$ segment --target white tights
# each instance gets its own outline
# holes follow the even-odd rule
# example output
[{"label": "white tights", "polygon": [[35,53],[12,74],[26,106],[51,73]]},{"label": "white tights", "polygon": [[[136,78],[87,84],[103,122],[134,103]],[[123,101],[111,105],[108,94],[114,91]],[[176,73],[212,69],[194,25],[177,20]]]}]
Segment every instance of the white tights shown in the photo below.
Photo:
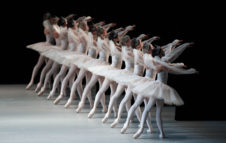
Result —
[{"label": "white tights", "polygon": [[[87,83],[89,82],[91,73],[90,73],[84,69],[80,69],[79,73],[76,79],[72,85],[71,92],[70,91],[70,96],[66,104],[65,103],[65,108],[68,108],[71,104],[73,100],[75,98],[76,92],[76,88],[78,91],[78,86],[81,85],[83,79],[86,75],[86,83]],[[90,101],[88,102],[92,103],[93,102],[92,99],[93,98],[89,98]],[[81,94],[79,94],[81,100],[82,96],[82,92]],[[88,94],[91,96],[91,89]]]},{"label": "white tights", "polygon": [[135,133],[133,137],[136,138],[138,138],[142,133],[144,129],[144,122],[146,121],[148,114],[156,102],[156,121],[158,128],[160,132],[160,133],[159,137],[161,138],[165,137],[162,125],[161,113],[163,105],[164,105],[164,101],[159,99],[151,98],[150,97],[147,105],[146,105],[142,115],[140,127],[136,133]]},{"label": "white tights", "polygon": [[[105,98],[105,95],[104,94],[109,87],[110,85],[111,91],[110,97],[112,97],[112,95],[114,95],[116,87],[116,83],[110,80],[105,78],[105,79],[101,87],[97,93],[95,97],[95,100],[94,105],[88,116],[90,118],[93,116],[99,103],[101,99],[101,98]],[[117,112],[117,107],[115,103],[114,106],[114,111]]]},{"label": "white tights", "polygon": [[40,96],[43,94],[47,86],[47,83],[51,81],[50,80],[51,77],[54,73],[55,72],[59,69],[60,65],[58,63],[54,62],[53,65],[46,75],[45,78],[44,84],[39,93],[37,94]]},{"label": "white tights", "polygon": [[[76,108],[76,112],[80,112],[81,110],[84,106],[87,95],[89,100],[90,102],[91,100],[91,94],[88,94],[91,90],[94,85],[95,85],[98,80],[99,82],[100,87],[99,85],[100,88],[103,82],[103,80],[100,76],[93,74],[88,84],[86,84],[86,86],[83,92],[81,100],[79,103],[79,105],[77,109]],[[104,111],[106,107],[105,103],[104,98],[102,98],[101,103],[103,107],[103,109]],[[90,106],[93,107],[93,103],[90,103]]]},{"label": "white tights", "polygon": [[45,57],[41,55],[40,54],[38,61],[34,67],[33,70],[30,82],[29,83],[26,88],[27,89],[28,89],[33,85],[34,81],[35,78],[41,66],[44,62],[45,61]]}]

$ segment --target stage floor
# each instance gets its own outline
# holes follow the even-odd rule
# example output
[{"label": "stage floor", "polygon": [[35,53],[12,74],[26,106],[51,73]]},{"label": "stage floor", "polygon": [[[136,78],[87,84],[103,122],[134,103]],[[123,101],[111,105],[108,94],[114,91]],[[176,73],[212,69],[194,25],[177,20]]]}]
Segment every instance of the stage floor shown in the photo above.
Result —
[{"label": "stage floor", "polygon": [[46,98],[47,94],[42,97],[38,97],[33,90],[25,90],[25,85],[0,85],[0,142],[3,143],[74,143],[88,143],[86,142],[95,143],[93,142],[102,143],[161,143],[165,142],[182,143],[201,143],[226,142],[226,121],[174,121],[175,107],[165,107],[163,111],[164,123],[164,129],[167,137],[163,139],[158,139],[158,133],[153,110],[153,125],[155,132],[153,135],[145,131],[139,139],[133,139],[132,135],[136,132],[138,124],[136,117],[125,134],[120,134],[120,129],[122,128],[125,117],[125,112],[121,123],[114,129],[110,128],[113,118],[110,119],[106,124],[102,124],[101,120],[104,115],[101,111],[101,108],[98,108],[98,111],[91,120],[87,118],[89,110],[88,104],[86,104],[85,109],[79,114],[74,111],[78,104],[78,100],[75,100],[74,104],[68,109],[64,109],[63,105],[65,104],[66,100],[61,101],[59,105],[54,105],[53,100],[47,101]]}]

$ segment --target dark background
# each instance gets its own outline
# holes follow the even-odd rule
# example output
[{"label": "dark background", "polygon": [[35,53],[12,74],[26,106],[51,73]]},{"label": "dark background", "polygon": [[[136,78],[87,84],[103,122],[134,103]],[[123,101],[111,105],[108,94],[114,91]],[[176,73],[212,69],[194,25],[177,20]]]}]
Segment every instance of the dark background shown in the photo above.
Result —
[{"label": "dark background", "polygon": [[168,84],[177,90],[184,100],[185,105],[176,108],[176,120],[225,120],[224,114],[225,112],[224,100],[223,84],[219,82],[223,80],[224,57],[223,53],[224,47],[220,44],[224,42],[224,36],[220,36],[224,29],[223,22],[224,17],[223,10],[220,6],[212,3],[182,2],[176,2],[166,3],[162,1],[155,2],[149,1],[139,1],[133,2],[111,1],[102,2],[100,1],[91,2],[87,1],[69,1],[41,2],[11,3],[5,4],[6,10],[1,10],[1,33],[4,38],[1,38],[1,63],[0,84],[26,84],[29,82],[32,70],[37,61],[39,54],[31,50],[25,48],[26,45],[45,40],[43,33],[42,20],[42,16],[45,12],[49,12],[59,16],[65,16],[75,12],[78,16],[89,15],[93,17],[95,23],[105,19],[106,23],[115,22],[120,26],[126,26],[132,24],[136,24],[136,29],[128,34],[132,37],[138,36],[141,33],[145,33],[151,36],[160,36],[162,39],[155,44],[163,45],[168,43],[175,39],[181,39],[185,42],[195,42],[194,46],[186,50],[177,61],[183,62],[189,67],[195,68],[201,73],[194,75],[170,75]]}]

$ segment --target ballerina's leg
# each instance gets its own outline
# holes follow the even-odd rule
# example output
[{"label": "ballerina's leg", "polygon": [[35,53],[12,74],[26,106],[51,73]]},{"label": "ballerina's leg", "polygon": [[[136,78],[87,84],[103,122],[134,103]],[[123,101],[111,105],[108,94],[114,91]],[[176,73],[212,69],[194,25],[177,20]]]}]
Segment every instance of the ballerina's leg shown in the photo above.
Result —
[{"label": "ballerina's leg", "polygon": [[[110,98],[115,94],[117,86],[117,83],[115,82],[111,82],[110,85],[111,93],[110,94]],[[118,110],[117,105],[117,100],[116,100],[113,105],[114,117],[117,117]]]},{"label": "ballerina's leg", "polygon": [[[141,111],[140,106],[138,106],[135,112],[137,118],[140,123],[141,120],[141,113],[142,115]],[[134,100],[135,101],[136,101],[137,95],[133,94]],[[128,110],[127,111],[128,113]]]},{"label": "ballerina's leg", "polygon": [[92,109],[88,115],[89,118],[91,118],[94,114],[99,103],[102,97],[104,92],[109,88],[111,81],[105,78],[105,79],[101,87],[97,93],[95,97],[94,105]]},{"label": "ballerina's leg", "polygon": [[[105,102],[105,93],[103,93],[103,95],[100,101],[102,106],[102,112],[104,112],[104,114],[107,110],[107,108]],[[99,90],[101,88],[104,81],[104,78],[102,77],[101,76],[98,80],[99,86]]]},{"label": "ballerina's leg", "polygon": [[[65,108],[68,108],[71,104],[76,95],[76,90],[79,86],[82,81],[83,77],[84,78],[86,71],[83,69],[82,68],[79,72],[79,73],[76,79],[73,84],[70,92],[70,96],[66,104],[65,103]],[[79,90],[78,92],[80,96],[81,99],[82,93],[79,93]]]},{"label": "ballerina's leg", "polygon": [[48,61],[43,69],[42,69],[39,82],[37,85],[36,89],[35,90],[36,93],[41,89],[42,85],[43,82],[47,72],[50,70],[52,65],[53,65],[53,61],[52,60],[48,60]]},{"label": "ballerina's leg", "polygon": [[163,129],[162,124],[161,114],[164,103],[164,101],[162,100],[157,100],[156,103],[156,120],[158,128],[160,132],[160,133],[159,137],[162,138],[166,137],[165,136]]},{"label": "ballerina's leg", "polygon": [[76,112],[80,112],[83,107],[85,103],[86,97],[89,92],[93,86],[94,86],[97,81],[99,77],[100,76],[96,75],[93,74],[89,82],[86,86],[83,92],[81,100],[79,103],[78,108],[77,107]]},{"label": "ballerina's leg", "polygon": [[54,80],[53,86],[51,91],[48,97],[46,98],[48,99],[52,98],[54,95],[58,86],[59,86],[59,84],[61,77],[64,77],[67,71],[68,67],[64,65],[62,65],[62,66],[59,73],[57,75]]},{"label": "ballerina's leg", "polygon": [[[148,132],[153,133],[154,131],[153,126],[152,128],[151,117],[151,111],[149,111],[148,114],[146,122],[148,127],[147,133]],[[148,98],[145,98],[144,101],[145,106],[147,106],[148,102]]]},{"label": "ballerina's leg", "polygon": [[114,120],[114,124],[115,122],[116,124],[120,121],[122,113],[123,113],[123,110],[127,102],[131,100],[132,96],[132,90],[131,92],[130,88],[127,88],[125,97],[124,97],[120,103],[119,108],[118,115],[116,119],[116,123]]},{"label": "ballerina's leg", "polygon": [[54,72],[55,71],[59,68],[59,64],[55,62],[54,61],[53,65],[50,70],[46,75],[45,79],[44,84],[39,93],[38,92],[38,96],[41,96],[44,92],[46,88],[47,84],[50,80],[50,79]]},{"label": "ballerina's leg", "polygon": [[69,71],[65,77],[62,83],[60,94],[56,99],[54,102],[54,104],[58,104],[63,97],[64,93],[66,90],[67,84],[69,80],[73,75],[74,74],[75,74],[77,67],[74,65],[72,65],[69,70]]},{"label": "ballerina's leg", "polygon": [[[87,92],[87,96],[90,106],[90,108],[92,108],[94,103],[93,102],[91,91],[90,89],[88,93]],[[91,79],[91,74],[90,73],[85,75],[86,80],[86,84],[87,82],[88,84]],[[82,82],[79,83],[82,84]],[[92,88],[91,87],[91,89],[92,89]]]},{"label": "ballerina's leg", "polygon": [[[104,119],[103,117],[102,122],[105,123],[108,119],[109,118],[113,107],[115,103],[122,93],[124,91],[125,87],[124,85],[118,84],[117,88],[114,94],[115,95],[111,95],[113,96],[111,97],[109,102],[108,109],[107,114],[106,112]],[[115,126],[110,126],[113,127]]]},{"label": "ballerina's leg", "polygon": [[128,112],[127,118],[125,123],[124,124],[123,129],[124,127],[124,133],[128,127],[131,120],[133,116],[137,109],[143,101],[144,99],[144,97],[140,95],[138,95],[138,96],[135,101],[135,102],[131,107]]},{"label": "ballerina's leg", "polygon": [[[156,99],[152,98],[149,98],[148,104],[146,105],[144,110],[142,116],[140,124],[140,128],[138,130],[133,136],[135,139],[137,138],[143,133],[145,121],[147,120],[148,113],[152,108],[155,104],[156,103]],[[123,129],[120,131],[123,132]]]},{"label": "ballerina's leg", "polygon": [[33,85],[34,81],[35,78],[38,72],[38,71],[43,63],[44,63],[45,57],[41,55],[40,54],[38,61],[34,67],[33,70],[30,82],[29,83],[26,88],[27,89],[28,89]]}]

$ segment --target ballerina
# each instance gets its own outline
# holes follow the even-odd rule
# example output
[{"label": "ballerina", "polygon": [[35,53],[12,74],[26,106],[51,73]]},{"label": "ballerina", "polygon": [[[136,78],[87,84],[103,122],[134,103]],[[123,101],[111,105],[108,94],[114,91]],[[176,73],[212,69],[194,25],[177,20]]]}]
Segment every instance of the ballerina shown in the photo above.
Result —
[{"label": "ballerina", "polygon": [[[134,60],[133,52],[131,46],[131,41],[129,36],[124,36],[121,41],[122,49],[122,58],[125,62],[125,68],[124,70],[128,71],[133,72]],[[108,111],[105,115],[105,116],[102,120],[103,123],[105,123],[108,119],[110,116],[113,105],[117,100],[122,93],[124,89],[125,91],[126,85],[118,84],[115,94],[111,97],[109,103],[108,107]],[[152,43],[154,41],[160,39],[157,37],[153,37],[145,41],[143,42],[145,43]],[[126,106],[127,111],[128,111],[128,107]],[[116,118],[116,115],[115,116]]]},{"label": "ballerina", "polygon": [[[41,46],[54,44],[53,31],[52,25],[53,23],[52,17],[50,13],[45,13],[43,17],[43,19],[44,33],[46,38],[46,42],[44,42],[33,44],[27,47],[31,48],[33,46]],[[34,67],[33,70],[30,82],[29,83],[26,87],[26,89],[30,89],[34,83],[34,80],[39,70],[45,61],[46,58],[40,54],[38,61]]]},{"label": "ballerina", "polygon": [[[53,27],[52,25],[53,29],[53,36],[55,40],[56,44],[56,46],[46,45],[48,46],[41,46],[45,49],[60,48],[61,42],[59,35],[60,33],[60,29],[58,25],[59,18],[58,17],[54,17],[52,18],[53,20],[53,25],[52,23]],[[41,73],[39,81],[35,90],[36,94],[39,91],[42,86],[43,81],[46,75],[46,74],[53,64],[53,60],[47,58],[45,59],[49,59],[48,60],[46,64],[42,70]],[[46,57],[43,52],[42,55],[42,56]],[[52,52],[49,50],[48,50],[48,51]]]},{"label": "ballerina", "polygon": [[[121,69],[122,62],[121,55],[121,49],[119,45],[118,46],[119,37],[118,33],[117,33],[114,31],[112,31],[109,35],[108,39],[110,40],[109,43],[110,51],[112,58],[112,62],[111,66],[114,67]],[[103,83],[101,87],[97,93],[95,97],[95,100],[94,105],[92,109],[88,115],[89,118],[91,118],[94,114],[96,110],[98,104],[100,100],[102,95],[103,95],[110,85],[110,87],[112,92],[111,93],[110,98],[113,95],[116,87],[116,83],[113,81],[109,79],[105,78]]]},{"label": "ballerina", "polygon": [[[87,21],[82,18],[80,20],[79,18],[78,30],[79,32],[78,33],[80,41],[80,43],[78,47],[77,46],[78,50],[77,52],[81,54],[86,54],[87,52],[87,44],[88,42],[87,35],[89,28],[87,24]],[[68,73],[67,74],[63,80],[61,88],[60,95],[55,99],[54,104],[58,104],[65,94],[66,87],[69,80],[70,79],[76,75],[74,74],[78,74],[79,72],[79,70],[77,66],[73,64],[72,64],[69,69]]]},{"label": "ballerina", "polygon": [[[100,22],[95,24],[90,27],[90,32],[88,33],[89,39],[88,46],[89,44],[88,49],[89,47],[88,56],[89,56],[93,58],[96,58],[97,56],[98,49],[96,48],[97,44],[96,46],[97,34],[97,26],[100,26],[104,24],[104,22]],[[75,96],[75,92],[78,85],[82,80],[84,77],[85,76],[89,76],[90,78],[91,74],[91,73],[85,69],[83,68],[81,69],[80,70],[78,76],[72,86],[70,94],[70,97],[65,105],[65,108],[67,108],[71,105],[72,101],[73,100]],[[92,106],[92,102],[90,97],[89,101],[91,104]],[[109,27],[111,27],[114,25],[109,25],[108,23]],[[87,93],[91,95],[91,92]],[[120,30],[122,29],[118,29],[118,31]],[[85,82],[88,83],[88,82],[89,81]]]},{"label": "ballerina", "polygon": [[[97,32],[98,37],[97,40],[97,47],[100,51],[99,52],[99,57],[98,59],[102,61],[106,61],[104,62],[108,63],[109,53],[108,43],[106,39],[107,32],[104,28],[98,27]],[[79,105],[77,109],[76,108],[76,112],[80,112],[83,107],[85,103],[86,95],[87,97],[88,93],[92,87],[96,84],[97,81],[102,84],[103,80],[100,76],[93,74],[92,75],[92,76],[88,84],[86,84],[85,88],[82,95],[81,102],[80,100]],[[103,107],[103,111],[106,110],[106,107]],[[90,103],[91,107],[93,106],[93,103]],[[90,98],[89,95],[88,98]],[[103,100],[102,103],[103,104]],[[101,105],[103,106],[105,105]]]},{"label": "ballerina", "polygon": [[[74,22],[74,15],[73,15],[69,17],[67,21],[68,33],[68,40],[69,44],[68,44],[70,52],[71,51],[77,51],[77,48],[80,42],[79,39],[77,29],[77,24],[75,20]],[[54,81],[52,89],[48,97],[46,98],[48,99],[52,98],[54,95],[56,91],[57,86],[58,87],[60,80],[61,79],[64,77],[65,77],[66,73],[69,68],[69,66],[65,64],[63,64],[60,70],[60,71],[55,78]],[[78,88],[78,93],[81,97],[82,92],[82,88],[80,85]]]},{"label": "ballerina", "polygon": [[[65,18],[61,17],[59,20],[58,24],[59,26],[59,31],[57,33],[59,36],[60,43],[59,43],[62,50],[66,50],[68,47],[67,31],[67,22]],[[50,80],[51,76],[55,74],[60,67],[60,64],[56,62],[53,62],[51,69],[49,70],[45,77],[44,83],[41,89],[38,93],[38,96],[41,96],[44,92],[47,86],[47,84]]]},{"label": "ballerina", "polygon": [[[142,55],[141,51],[140,51],[143,46],[143,42],[142,44],[141,39],[137,39],[135,38],[131,41],[131,45],[134,49],[133,48],[134,60],[134,72],[133,72],[135,75],[142,76],[144,71],[144,69],[143,65],[140,64],[141,58],[142,60]],[[119,108],[118,114],[116,119],[115,120],[111,125],[111,127],[115,127],[118,122],[120,121],[121,115],[123,111],[124,106],[126,105],[127,112],[129,110],[132,96],[133,95],[130,86],[128,86],[126,90],[126,94],[125,96],[120,103]],[[138,119],[139,122],[141,117],[141,112],[139,107],[136,111],[136,115]],[[136,98],[135,95],[134,98]]]},{"label": "ballerina", "polygon": [[[157,80],[162,82],[166,84],[167,82],[168,72],[176,74],[192,74],[197,72],[193,69],[183,69],[184,66],[185,65],[181,63],[177,64],[171,64],[163,62],[158,58],[158,55],[162,56],[161,55],[160,53],[161,49],[155,49],[155,51],[149,47],[146,48],[148,52],[144,55],[144,62],[147,67],[158,72],[158,75]],[[140,136],[144,129],[144,122],[147,120],[148,114],[155,102],[156,104],[156,117],[157,125],[159,129],[160,133],[159,138],[163,138],[165,135],[163,131],[161,117],[161,112],[164,102],[164,100],[160,98],[156,97],[149,97],[149,101],[148,102],[145,106],[144,112],[143,112],[141,121],[140,128],[137,132],[137,133],[132,137],[137,138]],[[128,127],[132,116],[133,115],[135,110],[142,102],[147,96],[140,94],[139,94],[134,104],[133,105],[130,109],[125,123],[120,133],[124,133]],[[171,51],[171,55],[174,54],[176,58],[177,57],[183,52],[178,52],[179,50],[182,51],[191,45],[191,43],[186,43],[180,46],[179,46],[177,50]],[[157,57],[153,59],[152,55]],[[140,87],[134,87],[137,89]],[[168,59],[172,61],[174,60],[170,59]]]},{"label": "ballerina", "polygon": [[[108,35],[107,34],[105,29],[101,30],[101,28],[99,31],[99,35],[97,43],[98,44],[98,48],[100,49],[99,57],[100,61],[102,58],[102,61],[106,61],[108,60],[109,52],[108,45],[108,41],[104,38]],[[95,74],[93,74],[93,75],[90,82],[88,84],[85,88],[83,94],[82,98],[77,109],[76,108],[76,112],[80,112],[83,107],[85,102],[86,96],[87,93],[85,92],[90,91],[88,90],[92,88],[92,86],[97,82],[98,78],[99,80],[103,79],[103,78]],[[134,28],[134,26],[127,26],[124,31],[119,32],[120,37],[121,36],[124,36],[126,33]],[[103,110],[101,111],[106,112],[107,109],[103,98],[101,100],[102,107],[103,105]],[[111,95],[112,93],[114,89],[111,89]],[[105,97],[106,96],[103,96],[101,97]],[[121,28],[118,29],[121,30]],[[106,57],[107,55],[107,59]],[[104,39],[106,40],[103,40]]]}]

